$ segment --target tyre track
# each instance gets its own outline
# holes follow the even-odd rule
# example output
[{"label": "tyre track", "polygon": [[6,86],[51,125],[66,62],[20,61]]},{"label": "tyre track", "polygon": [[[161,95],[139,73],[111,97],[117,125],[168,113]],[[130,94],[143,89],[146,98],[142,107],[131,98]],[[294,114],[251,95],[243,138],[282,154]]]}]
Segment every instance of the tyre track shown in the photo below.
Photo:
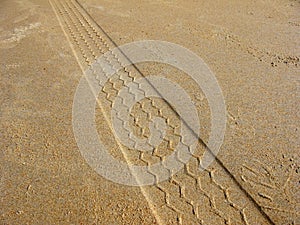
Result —
[{"label": "tyre track", "polygon": [[[170,180],[158,183],[158,175],[153,171],[149,171],[156,179],[156,185],[151,187],[141,187],[143,192],[159,222],[163,224],[253,224],[254,221],[264,223],[272,223],[271,221],[240,188],[232,179],[227,170],[223,168],[219,161],[215,162],[212,166],[213,168],[200,173],[198,170],[201,156],[193,155],[191,161],[177,174],[172,176]],[[109,38],[103,30],[93,21],[79,4],[75,1],[57,1],[51,0],[50,2],[73,49],[79,63],[83,71],[90,67],[94,72],[96,69],[91,66],[97,57],[108,51],[111,53],[106,59],[112,67],[122,65],[116,57],[110,50],[114,48],[114,44]],[[103,106],[103,114],[110,115],[110,110],[120,88],[130,82],[134,82],[138,78],[125,69],[110,79],[108,83],[102,86],[102,94],[106,97],[99,100]],[[147,98],[145,102],[140,103],[139,109],[142,110],[146,118],[150,118],[156,113],[166,120],[177,140],[182,141],[182,137],[177,133],[175,123],[176,119],[176,115],[171,118],[164,115],[153,99]],[[159,156],[154,150],[148,155],[143,152],[139,152],[139,160],[147,165],[151,165],[157,161],[163,161],[164,156]],[[144,137],[147,137],[144,125],[135,121],[134,125],[139,129]],[[165,140],[170,149],[175,138],[170,138]],[[125,155],[130,154],[130,151],[125,149]],[[98,78],[100,86],[102,80]]]}]

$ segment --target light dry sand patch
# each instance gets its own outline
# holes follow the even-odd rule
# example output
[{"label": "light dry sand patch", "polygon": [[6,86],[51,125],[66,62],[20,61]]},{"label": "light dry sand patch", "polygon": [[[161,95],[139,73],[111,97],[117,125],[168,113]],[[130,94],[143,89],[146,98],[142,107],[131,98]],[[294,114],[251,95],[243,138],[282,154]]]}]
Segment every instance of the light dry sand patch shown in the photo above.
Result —
[{"label": "light dry sand patch", "polygon": [[5,36],[9,36],[6,38],[5,37],[3,38],[4,40],[0,42],[2,43],[4,47],[5,45],[6,44],[14,42],[18,42],[22,39],[26,37],[26,35],[30,34],[31,32],[31,30],[36,29],[41,25],[39,22],[32,24],[30,24],[27,26],[14,28],[13,32],[12,32]]},{"label": "light dry sand patch", "polygon": [[[15,6],[19,8],[18,14],[12,15],[4,11],[2,15],[2,20],[3,20],[1,29],[0,38],[0,42],[1,48],[11,48],[18,44],[20,40],[33,32],[42,32],[38,28],[41,26],[40,22],[36,21],[35,14],[36,16],[37,5],[36,5],[29,1],[13,1],[11,4],[17,5]],[[8,3],[4,1],[3,5],[4,7]],[[27,20],[27,23],[23,23]],[[32,23],[28,23],[29,20]]]}]

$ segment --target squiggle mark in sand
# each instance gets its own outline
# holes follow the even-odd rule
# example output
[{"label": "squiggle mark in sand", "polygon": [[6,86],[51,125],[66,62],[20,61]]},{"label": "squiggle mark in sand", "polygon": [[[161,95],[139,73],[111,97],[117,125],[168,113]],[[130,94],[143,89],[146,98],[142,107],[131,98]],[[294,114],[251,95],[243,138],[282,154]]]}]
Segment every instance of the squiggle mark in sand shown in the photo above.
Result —
[{"label": "squiggle mark in sand", "polygon": [[91,7],[104,11],[104,7],[99,5],[92,5]]}]

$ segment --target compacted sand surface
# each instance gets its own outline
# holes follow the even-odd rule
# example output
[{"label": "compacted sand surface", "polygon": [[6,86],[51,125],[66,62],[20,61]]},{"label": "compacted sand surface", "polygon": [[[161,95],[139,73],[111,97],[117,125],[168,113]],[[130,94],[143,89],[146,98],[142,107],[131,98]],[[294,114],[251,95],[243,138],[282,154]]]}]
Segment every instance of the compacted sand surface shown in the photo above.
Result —
[{"label": "compacted sand surface", "polygon": [[[1,53],[0,102],[0,143],[1,149],[0,214],[0,224],[299,224],[299,174],[300,170],[299,155],[299,111],[300,5],[298,1],[267,0],[253,1],[152,1],[40,0],[2,0],[0,10],[0,49]],[[72,120],[73,99],[79,82],[94,65],[95,60],[119,45],[141,40],[160,40],[178,44],[194,52],[207,64],[215,76],[223,93],[226,106],[226,129],[223,143],[215,161],[202,172],[197,168],[206,148],[199,141],[195,153],[178,173],[170,175],[170,179],[147,186],[138,187],[122,185],[104,178],[92,168],[82,155],[74,136]],[[185,73],[169,65],[149,62],[127,67],[116,74],[104,85],[99,93],[95,119],[99,138],[114,158],[126,164],[150,166],[165,159],[182,140],[178,134],[178,116],[162,99],[148,98],[142,100],[131,109],[133,119],[128,123],[137,137],[149,138],[149,120],[158,115],[166,120],[168,129],[162,143],[151,153],[124,146],[112,131],[111,112],[121,88],[141,78],[155,74],[178,83],[191,98],[199,114],[200,126],[200,139],[206,144],[211,130],[209,107],[207,97]],[[106,59],[115,67],[118,62],[111,53]],[[149,170],[150,175],[156,176],[155,171]]]}]

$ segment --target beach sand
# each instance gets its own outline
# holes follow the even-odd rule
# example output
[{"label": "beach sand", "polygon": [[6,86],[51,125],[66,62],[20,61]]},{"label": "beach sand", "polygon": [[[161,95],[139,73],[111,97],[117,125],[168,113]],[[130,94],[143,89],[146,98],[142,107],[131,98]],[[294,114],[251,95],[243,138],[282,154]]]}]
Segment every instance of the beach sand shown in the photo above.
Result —
[{"label": "beach sand", "polygon": [[[298,1],[202,1],[109,1],[81,0],[77,1],[35,0],[16,1],[2,0],[0,10],[0,49],[1,53],[0,130],[1,158],[0,224],[299,224],[299,141],[299,111],[300,5]],[[200,143],[197,148],[198,157],[192,157],[185,167],[169,180],[151,186],[135,187],[118,184],[105,178],[93,170],[81,154],[73,133],[72,114],[74,95],[79,82],[94,61],[114,46],[142,40],[160,40],[178,44],[192,51],[206,63],[215,76],[222,91],[226,106],[226,129],[224,141],[215,161],[203,172],[198,171],[199,161],[205,149]],[[178,137],[169,131],[167,141],[158,149],[160,157],[138,152],[119,145],[111,128],[110,111],[117,89],[131,81],[123,72],[114,76],[98,96],[101,106],[96,106],[96,123],[100,139],[115,158],[126,163],[141,165],[149,165],[157,162],[174,150],[173,143],[179,143]],[[206,143],[211,132],[209,106],[205,95],[185,73],[171,66],[150,62],[137,64],[138,71],[133,65],[126,68],[134,79],[143,76],[157,75],[176,82],[188,93],[199,113],[201,139]],[[148,135],[147,115],[140,114],[142,108],[150,115],[156,115],[152,100],[146,99],[133,109],[133,113],[140,121],[130,124],[136,135],[141,135],[139,128]],[[176,116],[166,109],[170,123],[176,123]],[[154,99],[163,110],[163,102]]]}]

